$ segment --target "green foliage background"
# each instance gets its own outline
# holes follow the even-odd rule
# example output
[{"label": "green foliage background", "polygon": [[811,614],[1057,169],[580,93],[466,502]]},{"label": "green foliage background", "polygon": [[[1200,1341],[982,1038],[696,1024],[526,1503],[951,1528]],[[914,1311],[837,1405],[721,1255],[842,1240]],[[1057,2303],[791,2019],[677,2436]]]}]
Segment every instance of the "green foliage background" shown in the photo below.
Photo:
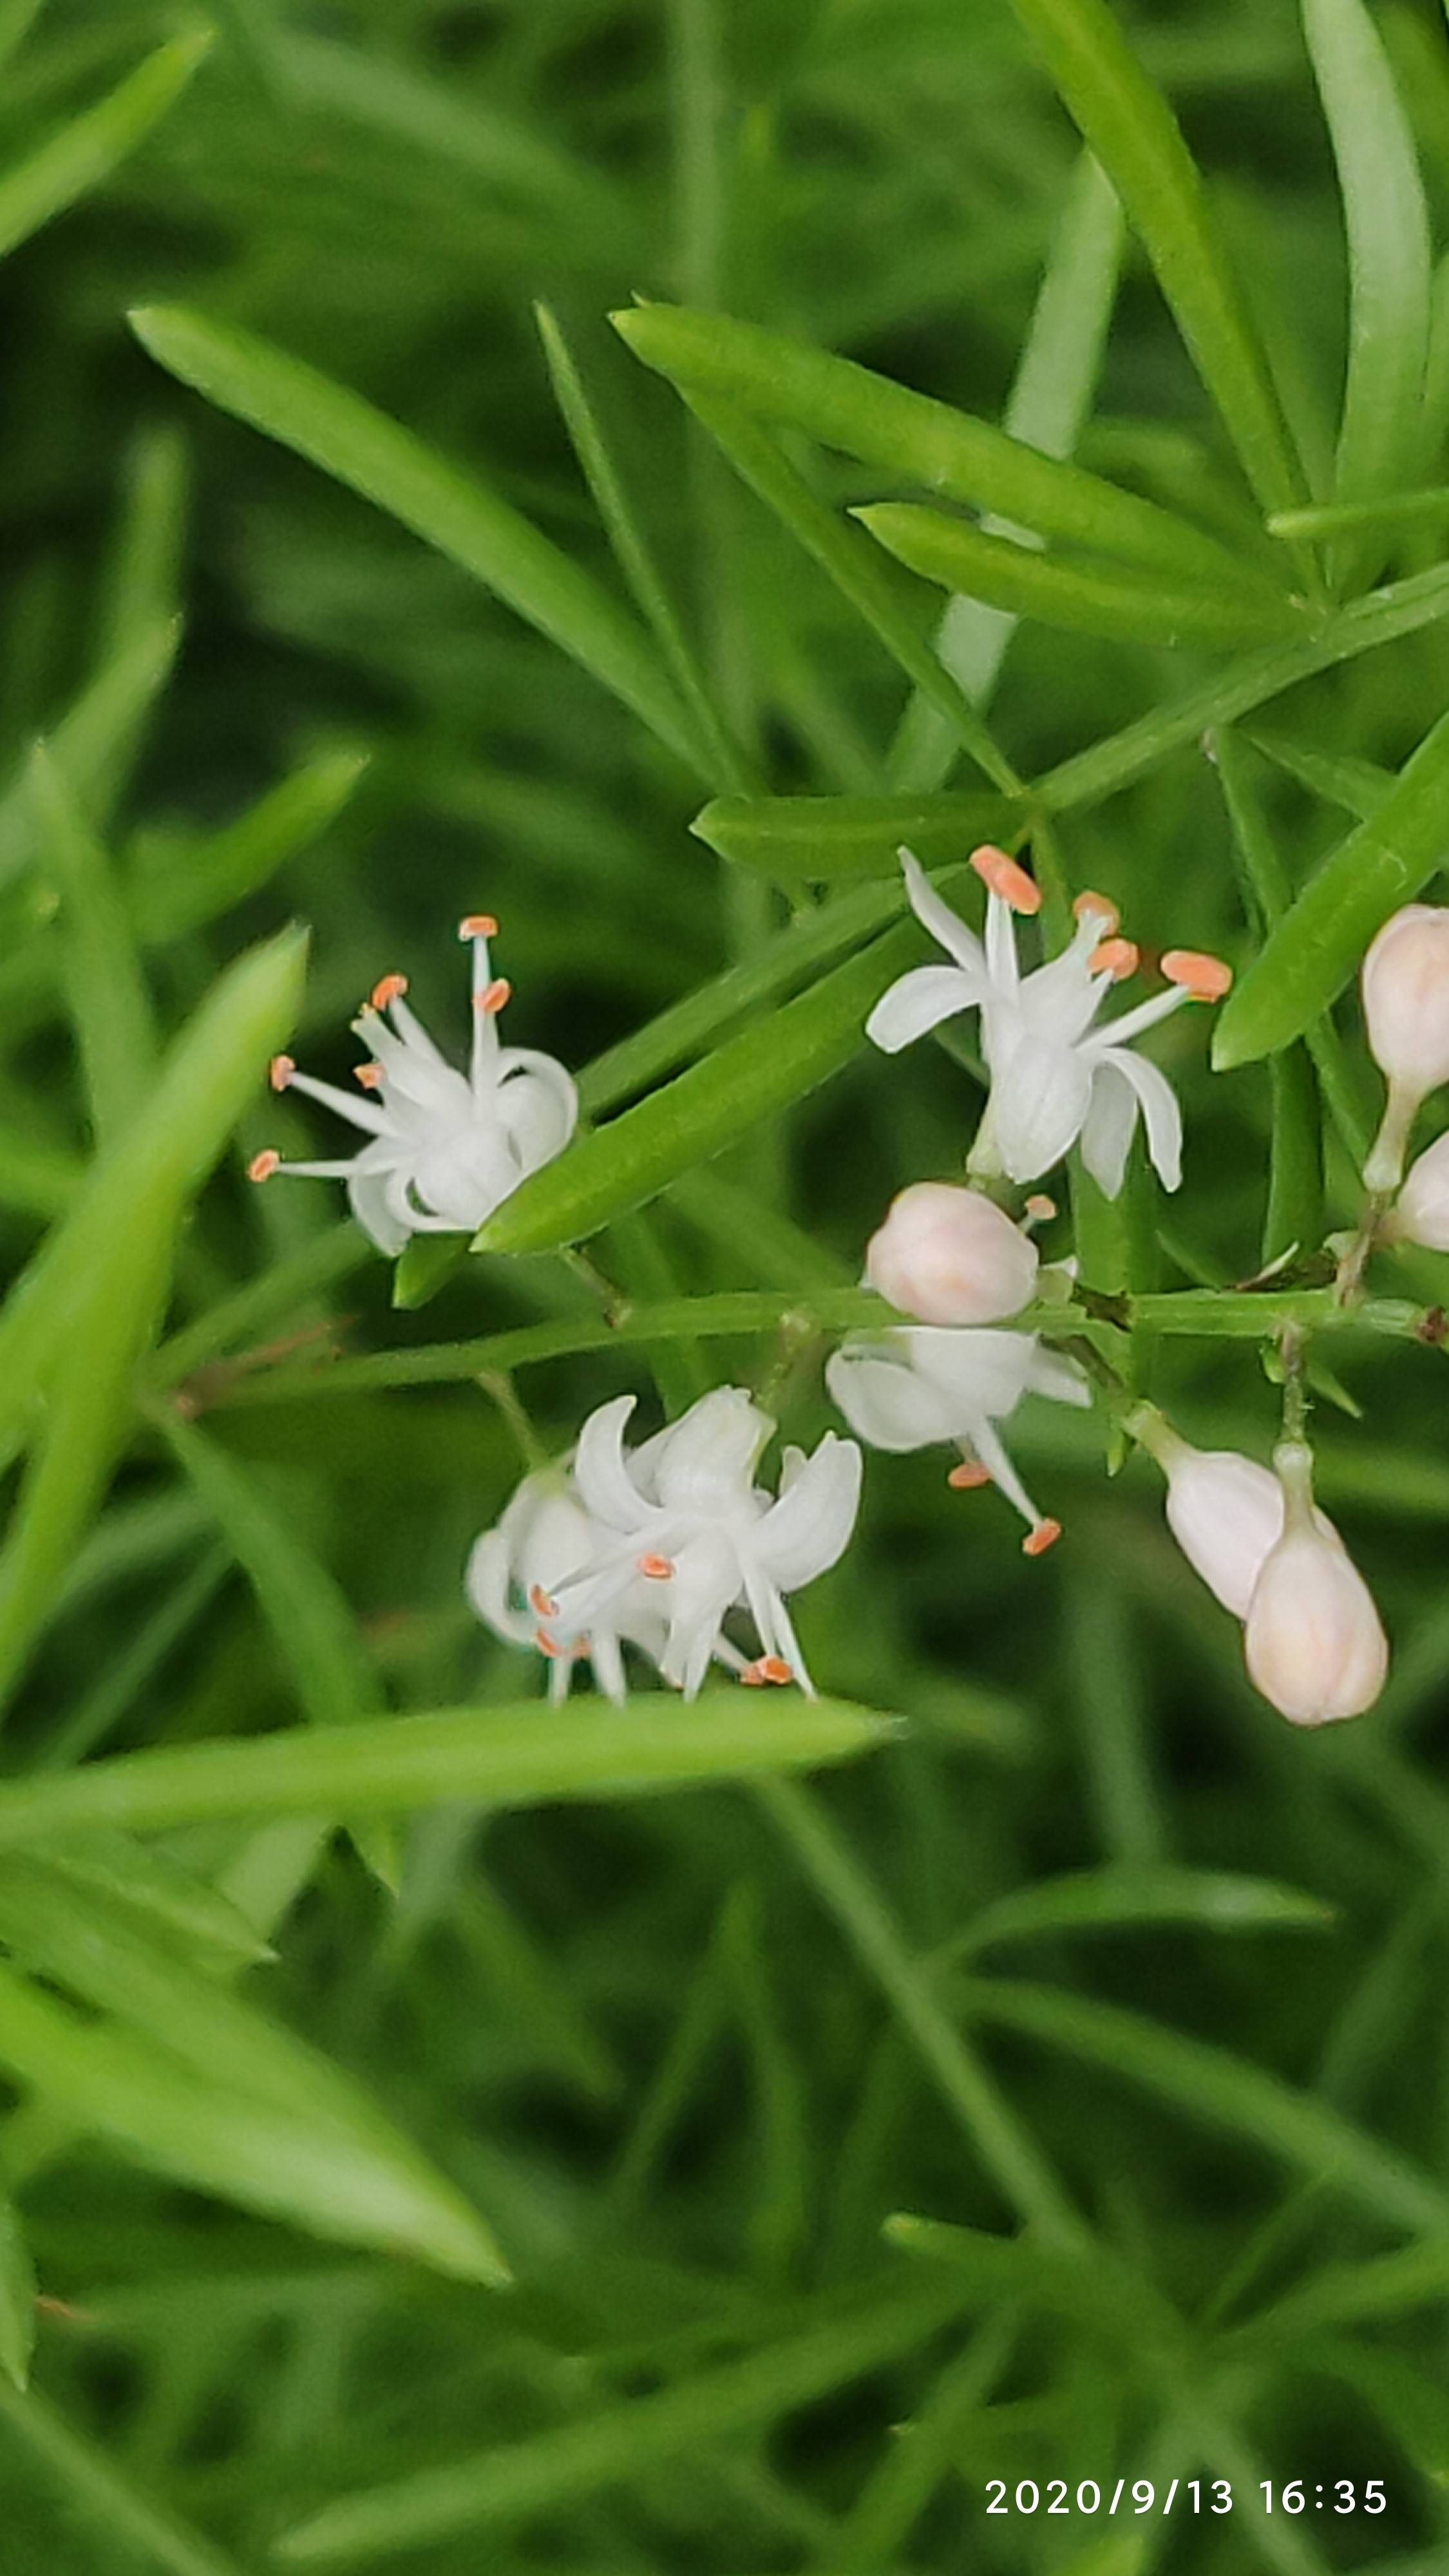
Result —
[{"label": "green foliage background", "polygon": [[[1206,199],[1114,62],[1111,15],[1070,0],[230,0],[184,15],[145,0],[0,0],[3,600],[0,604],[0,1230],[15,1289],[0,1321],[0,1441],[21,1468],[0,1568],[3,2165],[0,2422],[5,2572],[153,2566],[203,2576],[278,2563],[627,2572],[1429,2570],[1449,2563],[1449,2286],[1443,1356],[1414,1342],[1443,1265],[1384,1262],[1377,1308],[1313,1354],[1321,1488],[1381,1600],[1396,1662],[1379,1711],[1323,1738],[1293,1734],[1247,1690],[1237,1636],[1167,1540],[1155,1476],[1096,1419],[1027,1414],[1013,1445],[1065,1540],[1033,1566],[999,1503],[946,1492],[940,1455],[872,1461],[856,1549],[798,1608],[825,1701],[520,1710],[536,1680],[467,1615],[460,1568],[527,1461],[623,1387],[672,1412],[728,1372],[810,1441],[828,1422],[819,1366],[891,1191],[959,1168],[981,1097],[968,1049],[874,1058],[858,1040],[907,789],[931,861],[1028,833],[1048,893],[1103,887],[1143,945],[1253,954],[1323,856],[1348,845],[1225,1016],[1215,1076],[1199,1013],[1173,1020],[1158,1049],[1187,1101],[1186,1188],[1169,1206],[1136,1174],[1120,1221],[1079,1184],[1050,1241],[1136,1309],[1135,1366],[1193,1438],[1269,1452],[1275,1320],[1333,1321],[1308,1271],[1274,1300],[1186,1303],[1356,1215],[1353,1158],[1378,1102],[1347,984],[1368,932],[1441,856],[1449,499],[1269,536],[1262,511],[1437,488],[1449,402],[1449,292],[1425,255],[1449,223],[1449,49],[1429,0],[1225,0],[1137,11],[1131,41],[1208,176]],[[720,1044],[698,1081],[519,1194],[478,1257],[390,1278],[321,1183],[247,1191],[254,1150],[325,1151],[322,1117],[264,1091],[274,1046],[341,1077],[358,994],[396,968],[439,1033],[465,1030],[459,914],[496,912],[514,1036],[584,1066],[590,1111],[617,1112]],[[1147,572],[1097,486],[1009,639],[975,766],[968,709],[898,726],[942,601],[844,512],[923,496],[912,428],[857,388],[855,449],[779,408],[780,359],[705,331],[689,370],[666,315],[607,326],[636,293],[787,332],[1065,452],[1177,516]],[[424,443],[400,525],[393,451],[237,331],[353,390]],[[1100,2482],[1100,2515],[985,2515],[989,2478]],[[1136,225],[1114,297],[1116,221],[1028,36],[1048,59]],[[1231,2517],[1160,2512],[1171,2478],[1232,2481]],[[1385,2482],[1382,2517],[1314,2511],[1337,2478]],[[1151,2515],[1105,2514],[1121,2477],[1157,2482]],[[1308,2511],[1265,2513],[1257,2481],[1299,2478]],[[972,555],[983,598],[1034,569]],[[1020,526],[994,465],[969,497]]]}]

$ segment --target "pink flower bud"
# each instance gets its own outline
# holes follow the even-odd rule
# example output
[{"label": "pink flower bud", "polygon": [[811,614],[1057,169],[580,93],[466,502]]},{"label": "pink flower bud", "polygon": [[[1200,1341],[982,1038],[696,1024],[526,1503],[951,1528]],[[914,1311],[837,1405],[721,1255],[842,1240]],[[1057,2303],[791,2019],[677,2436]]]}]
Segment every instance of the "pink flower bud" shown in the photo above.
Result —
[{"label": "pink flower bud", "polygon": [[1244,1633],[1247,1670],[1256,1688],[1293,1724],[1314,1726],[1363,1714],[1378,1699],[1387,1674],[1388,1646],[1372,1597],[1338,1536],[1319,1527],[1311,1506],[1309,1452],[1299,1444],[1286,1444],[1276,1459],[1285,1494],[1285,1532],[1266,1555],[1252,1594]]},{"label": "pink flower bud", "polygon": [[994,1203],[978,1191],[951,1184],[919,1183],[899,1193],[868,1247],[865,1266],[868,1283],[902,1312],[934,1326],[978,1326],[1014,1316],[1032,1300],[1039,1260],[1034,1246]]},{"label": "pink flower bud", "polygon": [[1375,1060],[1390,1082],[1399,1085],[1417,1101],[1449,1079],[1449,909],[1413,903],[1391,916],[1369,948],[1362,969],[1362,996],[1369,1043]]},{"label": "pink flower bud", "polygon": [[1283,1495],[1278,1480],[1267,1468],[1234,1451],[1199,1451],[1184,1442],[1167,1452],[1162,1459],[1168,1479],[1166,1514],[1170,1529],[1184,1555],[1221,1604],[1239,1619],[1245,1618],[1264,1560],[1283,1533]]},{"label": "pink flower bud", "polygon": [[1445,1134],[1419,1156],[1411,1168],[1396,1203],[1383,1228],[1386,1239],[1406,1241],[1437,1251],[1449,1251],[1449,1134]]}]

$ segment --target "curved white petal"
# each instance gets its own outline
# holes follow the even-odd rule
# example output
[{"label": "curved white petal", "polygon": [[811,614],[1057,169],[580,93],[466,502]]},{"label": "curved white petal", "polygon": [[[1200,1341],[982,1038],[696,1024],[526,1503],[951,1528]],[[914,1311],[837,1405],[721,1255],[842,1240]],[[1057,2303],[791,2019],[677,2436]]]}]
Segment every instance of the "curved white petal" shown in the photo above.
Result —
[{"label": "curved white petal", "polygon": [[712,1515],[731,1512],[751,1503],[753,1470],[775,1427],[773,1420],[754,1404],[746,1389],[718,1386],[696,1401],[660,1444],[651,1462],[662,1507],[673,1514]]},{"label": "curved white petal", "polygon": [[993,989],[1009,1001],[1015,1001],[1022,988],[1017,952],[1014,916],[1003,898],[993,892],[988,895],[986,914],[985,957],[988,980]]},{"label": "curved white petal", "polygon": [[1049,1042],[1026,1033],[1002,1063],[992,1064],[992,1110],[995,1138],[1004,1168],[1012,1179],[1022,1184],[1040,1177],[1065,1155],[1080,1133],[1091,1102],[1091,1070],[1070,1044]]},{"label": "curved white petal", "polygon": [[1177,1098],[1168,1079],[1156,1065],[1125,1050],[1114,1047],[1102,1054],[1097,1067],[1097,1079],[1106,1068],[1120,1075],[1133,1089],[1144,1116],[1149,1156],[1165,1189],[1172,1192],[1181,1185],[1182,1118]]},{"label": "curved white petal", "polygon": [[902,848],[899,853],[909,901],[917,919],[960,968],[979,982],[985,979],[985,962],[982,946],[974,933],[934,889],[919,862],[909,850]]},{"label": "curved white petal", "polygon": [[506,1642],[524,1644],[532,1642],[538,1623],[535,1616],[515,1609],[510,1600],[511,1552],[502,1527],[485,1532],[474,1545],[465,1568],[464,1584],[467,1598],[480,1619]]},{"label": "curved white petal", "polygon": [[849,1543],[858,1511],[863,1463],[857,1443],[826,1433],[810,1459],[750,1533],[747,1553],[779,1591],[785,1594],[806,1586],[838,1561]]},{"label": "curved white petal", "polygon": [[719,1529],[704,1528],[677,1553],[669,1600],[670,1622],[668,1639],[661,1667],[664,1676],[693,1697],[707,1672],[722,1619],[742,1594],[741,1570],[735,1550]]},{"label": "curved white petal", "polygon": [[901,1332],[913,1368],[934,1391],[949,1420],[950,1436],[969,1435],[972,1419],[983,1414],[1002,1420],[1010,1414],[1027,1389],[1040,1354],[1036,1335],[990,1328],[917,1327]]},{"label": "curved white petal", "polygon": [[577,1090],[570,1076],[554,1057],[535,1050],[512,1049],[503,1051],[498,1060],[499,1076],[495,1097],[498,1118],[511,1141],[522,1174],[530,1174],[557,1156],[573,1136],[578,1114]]},{"label": "curved white petal", "polygon": [[924,966],[908,971],[888,988],[866,1019],[865,1034],[871,1042],[887,1054],[897,1053],[946,1019],[979,1005],[984,996],[978,981],[958,967]]},{"label": "curved white petal", "polygon": [[347,1194],[354,1216],[375,1246],[387,1257],[393,1258],[402,1252],[414,1228],[402,1221],[397,1211],[392,1177],[389,1172],[361,1168],[361,1157],[346,1181]]},{"label": "curved white petal", "polygon": [[1104,1058],[1098,1065],[1092,1082],[1090,1106],[1080,1139],[1081,1160],[1093,1181],[1110,1201],[1120,1194],[1138,1114],[1137,1095],[1112,1058]]},{"label": "curved white petal", "polygon": [[623,1447],[623,1433],[637,1399],[629,1393],[606,1402],[587,1418],[580,1433],[574,1464],[575,1483],[587,1509],[611,1531],[628,1533],[641,1529],[651,1516],[651,1510],[632,1481]]},{"label": "curved white petal", "polygon": [[890,1452],[905,1452],[948,1440],[955,1435],[946,1397],[912,1368],[904,1353],[891,1357],[881,1344],[846,1343],[828,1360],[825,1373],[828,1392],[853,1429],[870,1447]]},{"label": "curved white petal", "polygon": [[1091,1390],[1086,1378],[1074,1360],[1040,1346],[1033,1354],[1026,1377],[1025,1392],[1077,1407],[1088,1407],[1091,1402]]}]

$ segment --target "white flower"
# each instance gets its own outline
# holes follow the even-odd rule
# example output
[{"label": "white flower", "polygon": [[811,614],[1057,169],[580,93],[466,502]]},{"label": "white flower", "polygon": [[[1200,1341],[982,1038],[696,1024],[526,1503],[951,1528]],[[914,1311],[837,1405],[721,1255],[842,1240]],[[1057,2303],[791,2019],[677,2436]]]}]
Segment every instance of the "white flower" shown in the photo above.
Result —
[{"label": "white flower", "polygon": [[596,1524],[579,1501],[567,1464],[532,1474],[520,1484],[496,1527],[480,1536],[469,1557],[464,1588],[476,1613],[506,1642],[538,1647],[550,1656],[550,1698],[557,1704],[567,1696],[575,1662],[588,1658],[598,1687],[618,1705],[626,1697],[622,1643],[631,1643],[657,1663],[663,1652],[667,1628],[657,1587],[641,1575],[596,1616],[588,1633],[559,1648],[542,1625],[557,1586],[589,1569],[601,1551],[612,1545],[612,1534]]},{"label": "white flower", "polygon": [[1379,1194],[1392,1190],[1399,1180],[1412,1122],[1425,1095],[1449,1080],[1449,909],[1413,903],[1399,910],[1383,925],[1366,954],[1360,978],[1369,1049],[1388,1081],[1388,1100],[1382,1125],[1363,1174],[1368,1187]]},{"label": "white flower", "polygon": [[578,1116],[575,1088],[565,1069],[545,1052],[501,1046],[497,1022],[512,988],[490,972],[488,941],[497,925],[487,916],[469,916],[458,932],[473,948],[473,1036],[468,1076],[449,1065],[405,1001],[406,978],[393,974],[380,981],[353,1026],[373,1059],[355,1070],[366,1096],[360,1099],[298,1071],[288,1056],[273,1059],[272,1087],[304,1091],[368,1133],[372,1141],[347,1160],[286,1163],[270,1149],[254,1157],[249,1176],[260,1182],[277,1174],[345,1179],[354,1213],[380,1251],[395,1256],[415,1231],[473,1231],[530,1174],[555,1157],[570,1139]]},{"label": "white flower", "polygon": [[1130,1042],[1191,999],[1219,999],[1231,978],[1220,962],[1195,952],[1173,951],[1161,960],[1172,987],[1099,1029],[1093,1026],[1110,985],[1137,966],[1137,950],[1115,936],[1116,910],[1099,895],[1078,898],[1078,933],[1069,949],[1023,977],[1019,969],[1012,913],[1037,911],[1040,893],[1026,873],[998,849],[975,851],[970,862],[989,888],[984,945],[942,900],[908,850],[900,853],[912,910],[955,962],[912,970],[891,986],[866,1020],[867,1035],[892,1054],[957,1012],[979,1008],[991,1092],[969,1165],[983,1175],[1004,1170],[1015,1182],[1030,1182],[1062,1158],[1080,1137],[1084,1166],[1108,1197],[1119,1194],[1138,1115],[1145,1120],[1149,1155],[1166,1189],[1180,1183],[1181,1116],[1171,1087],[1161,1070],[1130,1052]]},{"label": "white flower", "polygon": [[1025,1394],[1034,1393],[1080,1407],[1090,1402],[1088,1387],[1073,1361],[1042,1349],[1036,1335],[988,1330],[901,1326],[876,1337],[845,1342],[826,1364],[829,1392],[854,1429],[870,1446],[889,1451],[906,1451],[946,1442],[959,1446],[964,1461],[949,1478],[958,1487],[994,1481],[1029,1525],[1024,1552],[1038,1555],[1060,1535],[1060,1524],[1039,1514],[1017,1475],[994,1426],[1008,1417]]},{"label": "white flower", "polygon": [[1244,1629],[1247,1670],[1256,1688],[1293,1724],[1316,1725],[1364,1714],[1378,1698],[1387,1674],[1388,1646],[1372,1597],[1337,1534],[1318,1526],[1311,1506],[1311,1455],[1301,1443],[1285,1443],[1275,1458],[1284,1493],[1285,1523],[1283,1534],[1267,1553],[1254,1586]]},{"label": "white flower", "polygon": [[1415,1159],[1392,1210],[1380,1226],[1380,1235],[1385,1241],[1407,1241],[1435,1251],[1449,1251],[1449,1134],[1445,1134]]},{"label": "white flower", "polygon": [[[854,1528],[861,1482],[861,1454],[855,1443],[827,1433],[812,1456],[786,1449],[777,1500],[753,1481],[759,1457],[776,1427],[741,1388],[720,1388],[699,1399],[682,1418],[630,1453],[622,1440],[635,1398],[618,1397],[591,1414],[581,1432],[565,1494],[530,1479],[500,1523],[474,1550],[467,1581],[474,1604],[499,1634],[530,1639],[559,1663],[585,1652],[609,1696],[624,1697],[620,1638],[642,1646],[669,1682],[695,1697],[713,1658],[754,1682],[797,1682],[815,1695],[784,1600],[839,1560]],[[758,1633],[762,1655],[748,1665],[720,1631],[732,1609],[747,1609]],[[531,1604],[531,1620],[512,1605],[515,1591]]]},{"label": "white flower", "polygon": [[896,1308],[933,1325],[980,1325],[1010,1318],[1030,1302],[1036,1285],[1039,1255],[1025,1233],[981,1191],[950,1184],[918,1182],[899,1193],[866,1250],[866,1280]]}]

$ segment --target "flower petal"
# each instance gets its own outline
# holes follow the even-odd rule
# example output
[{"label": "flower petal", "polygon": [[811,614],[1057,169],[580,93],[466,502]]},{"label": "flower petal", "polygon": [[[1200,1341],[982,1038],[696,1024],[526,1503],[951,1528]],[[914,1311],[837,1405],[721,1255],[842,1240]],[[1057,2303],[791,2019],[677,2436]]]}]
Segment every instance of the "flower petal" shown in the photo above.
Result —
[{"label": "flower petal", "polygon": [[751,1502],[753,1470],[775,1427],[773,1420],[755,1405],[745,1388],[716,1387],[695,1402],[671,1429],[668,1438],[659,1445],[652,1462],[661,1504],[669,1513],[710,1516],[732,1512]]},{"label": "flower petal", "polygon": [[387,1257],[393,1258],[402,1252],[413,1229],[401,1221],[396,1211],[392,1177],[389,1172],[362,1168],[360,1156],[346,1182],[348,1197],[354,1216],[375,1246]]},{"label": "flower petal", "polygon": [[524,1644],[531,1642],[538,1624],[536,1616],[515,1609],[510,1602],[511,1550],[501,1527],[486,1531],[476,1542],[468,1559],[464,1580],[466,1596],[479,1618],[506,1642]]},{"label": "flower petal", "polygon": [[1091,1103],[1080,1139],[1081,1158],[1090,1177],[1108,1200],[1115,1200],[1120,1193],[1139,1112],[1136,1093],[1111,1059],[1104,1058],[1098,1065],[1092,1082]]},{"label": "flower petal", "polygon": [[827,1432],[808,1461],[750,1534],[748,1552],[780,1592],[787,1594],[811,1582],[841,1558],[849,1542],[858,1512],[862,1475],[862,1455],[855,1442]]},{"label": "flower petal", "polygon": [[897,1053],[949,1017],[979,1006],[984,996],[982,985],[959,967],[924,966],[911,970],[892,984],[871,1011],[865,1023],[865,1034],[873,1044],[888,1054]]},{"label": "flower petal", "polygon": [[588,1511],[611,1531],[628,1533],[642,1527],[652,1514],[631,1478],[623,1446],[623,1433],[637,1402],[633,1394],[626,1394],[606,1402],[587,1418],[580,1433],[574,1464],[576,1487]]},{"label": "flower petal", "polygon": [[1012,1179],[1022,1184],[1041,1176],[1063,1158],[1080,1133],[1091,1104],[1092,1071],[1071,1045],[1024,1034],[1003,1064],[993,1065],[992,1108],[995,1140],[1005,1169]]},{"label": "flower petal", "polygon": [[563,1066],[550,1055],[536,1050],[508,1049],[500,1053],[496,1103],[498,1116],[512,1144],[522,1174],[528,1175],[555,1158],[572,1138],[578,1115],[577,1088]]},{"label": "flower petal", "polygon": [[941,1391],[924,1380],[910,1365],[904,1352],[889,1356],[885,1344],[847,1343],[831,1356],[824,1371],[830,1395],[855,1432],[871,1447],[888,1452],[906,1452],[950,1439],[954,1434]]},{"label": "flower petal", "polygon": [[981,981],[985,975],[985,961],[982,946],[974,933],[933,888],[922,866],[910,851],[904,848],[899,851],[908,898],[913,912],[932,937],[960,967]]},{"label": "flower petal", "polygon": [[1098,1079],[1102,1067],[1110,1067],[1129,1083],[1136,1095],[1144,1117],[1150,1159],[1165,1189],[1175,1192],[1181,1181],[1182,1118],[1177,1098],[1165,1074],[1150,1061],[1114,1047],[1099,1059]]}]

